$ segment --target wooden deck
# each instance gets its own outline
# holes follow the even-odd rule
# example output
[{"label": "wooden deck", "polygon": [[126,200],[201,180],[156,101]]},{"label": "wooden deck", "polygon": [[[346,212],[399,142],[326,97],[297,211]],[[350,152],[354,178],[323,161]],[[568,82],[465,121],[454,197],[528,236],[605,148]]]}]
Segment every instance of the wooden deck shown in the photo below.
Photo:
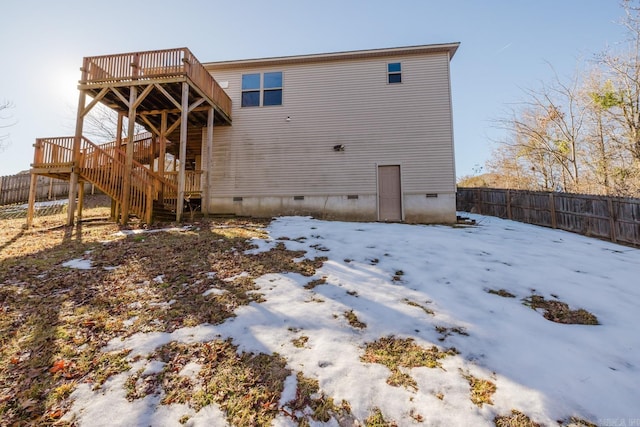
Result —
[{"label": "wooden deck", "polygon": [[[126,223],[130,212],[151,223],[155,205],[175,211],[177,221],[181,220],[185,199],[206,197],[207,186],[202,176],[207,176],[207,170],[189,171],[186,167],[194,164],[205,142],[211,150],[214,126],[231,125],[232,101],[211,75],[187,48],[172,49],[87,57],[83,58],[82,75],[78,87],[80,94],[75,137],[41,138],[36,141],[32,173],[31,205],[37,176],[41,175],[70,181],[70,198],[68,225],[73,223],[77,182],[90,182],[109,195],[122,210],[116,209],[115,217]],[[117,140],[97,146],[82,135],[84,118],[99,102],[118,113]],[[167,152],[177,159],[179,170],[174,172],[165,171],[164,159]],[[141,125],[149,132],[134,135],[133,121]],[[129,117],[128,138],[122,138],[124,117]],[[31,223],[32,216],[30,212],[27,223]],[[209,129],[204,139],[204,128]]]},{"label": "wooden deck", "polygon": [[[152,83],[151,90],[136,108],[141,116],[146,116],[159,129],[160,125],[159,116],[162,111],[168,110],[174,121],[180,117],[181,82],[187,81],[195,93],[190,94],[189,105],[193,107],[190,116],[190,125],[205,126],[207,122],[207,105],[193,106],[200,97],[216,109],[216,125],[231,124],[231,99],[187,47],[174,49],[87,57],[83,61],[83,79],[79,81],[79,90],[87,90],[95,99],[105,88],[109,90],[104,95],[102,102],[115,110],[128,111],[129,87],[137,85],[146,86]],[[140,123],[145,126],[145,122]]]}]

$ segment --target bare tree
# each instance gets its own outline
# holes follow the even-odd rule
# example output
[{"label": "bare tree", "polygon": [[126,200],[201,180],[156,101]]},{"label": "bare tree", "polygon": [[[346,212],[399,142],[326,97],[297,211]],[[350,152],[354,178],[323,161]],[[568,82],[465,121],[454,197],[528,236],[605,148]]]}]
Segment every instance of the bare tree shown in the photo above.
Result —
[{"label": "bare tree", "polygon": [[[85,116],[83,129],[85,134],[91,139],[98,143],[115,141],[117,133],[118,113],[102,104],[98,104]],[[123,117],[122,138],[127,138],[128,121],[128,117]],[[147,131],[144,127],[136,123],[134,133],[137,134]]]},{"label": "bare tree", "polygon": [[606,109],[606,113],[617,122],[622,132],[618,137],[618,141],[625,149],[629,151],[636,160],[640,161],[640,11],[639,0],[623,0],[622,4],[625,15],[621,24],[627,29],[628,39],[616,49],[612,49],[598,56],[599,62],[611,83],[616,96],[616,102]]},{"label": "bare tree", "polygon": [[[8,101],[0,101],[0,129],[5,129],[15,124],[15,122],[11,121],[11,116],[5,114],[7,110],[13,108],[13,104]],[[9,133],[0,133],[0,149],[6,146],[9,140]]]},{"label": "bare tree", "polygon": [[[579,79],[577,74],[569,84],[564,84],[556,74],[553,84],[543,84],[539,90],[524,90],[526,100],[513,110],[509,118],[496,120],[497,127],[507,131],[506,139],[498,142],[505,146],[494,154],[499,160],[488,165],[492,172],[504,175],[537,189],[550,190],[576,191],[580,188],[581,180],[580,146],[586,109],[579,99]],[[507,156],[512,156],[510,163]]]},{"label": "bare tree", "polygon": [[631,196],[640,197],[640,0],[622,0],[624,15],[622,23],[627,30],[628,38],[622,43],[597,56],[588,70],[580,70],[570,79],[560,79],[556,74],[551,83],[542,84],[541,89],[524,91],[524,101],[511,111],[508,117],[497,120],[497,127],[508,131],[487,165],[487,170],[495,176],[501,177],[504,186],[523,188]]}]

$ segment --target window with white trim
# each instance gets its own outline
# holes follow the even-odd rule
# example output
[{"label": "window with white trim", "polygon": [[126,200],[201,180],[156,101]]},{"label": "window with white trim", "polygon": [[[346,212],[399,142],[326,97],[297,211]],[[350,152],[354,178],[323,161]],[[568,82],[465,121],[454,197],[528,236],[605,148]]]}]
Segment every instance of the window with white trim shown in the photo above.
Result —
[{"label": "window with white trim", "polygon": [[389,84],[402,83],[402,76],[401,63],[397,62],[398,63],[387,63],[387,70],[388,82]]},{"label": "window with white trim", "polygon": [[283,72],[266,72],[262,73],[242,74],[242,90],[241,107],[272,106],[282,105],[283,91]]}]

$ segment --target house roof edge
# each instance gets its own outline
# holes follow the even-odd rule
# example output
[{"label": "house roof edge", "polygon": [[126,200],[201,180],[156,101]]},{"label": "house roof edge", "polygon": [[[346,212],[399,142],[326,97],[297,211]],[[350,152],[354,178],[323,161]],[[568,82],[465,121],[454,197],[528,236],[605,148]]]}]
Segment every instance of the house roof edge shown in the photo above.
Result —
[{"label": "house roof edge", "polygon": [[443,52],[448,52],[451,60],[460,45],[460,42],[438,44],[418,45],[401,47],[346,51],[327,53],[311,54],[277,57],[271,57],[251,59],[211,62],[202,63],[208,69],[221,69],[241,67],[260,66],[331,61],[402,55],[413,55]]}]

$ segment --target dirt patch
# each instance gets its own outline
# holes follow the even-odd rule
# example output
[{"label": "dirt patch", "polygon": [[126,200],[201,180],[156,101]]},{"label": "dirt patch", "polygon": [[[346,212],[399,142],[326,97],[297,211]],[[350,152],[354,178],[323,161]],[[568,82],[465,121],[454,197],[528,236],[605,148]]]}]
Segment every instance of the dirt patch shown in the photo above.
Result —
[{"label": "dirt patch", "polygon": [[536,295],[532,295],[523,299],[523,304],[535,310],[541,309],[544,310],[543,316],[548,320],[558,323],[567,324],[594,325],[600,324],[596,316],[584,309],[571,310],[567,304],[561,301],[555,300],[545,300],[544,296]]}]

